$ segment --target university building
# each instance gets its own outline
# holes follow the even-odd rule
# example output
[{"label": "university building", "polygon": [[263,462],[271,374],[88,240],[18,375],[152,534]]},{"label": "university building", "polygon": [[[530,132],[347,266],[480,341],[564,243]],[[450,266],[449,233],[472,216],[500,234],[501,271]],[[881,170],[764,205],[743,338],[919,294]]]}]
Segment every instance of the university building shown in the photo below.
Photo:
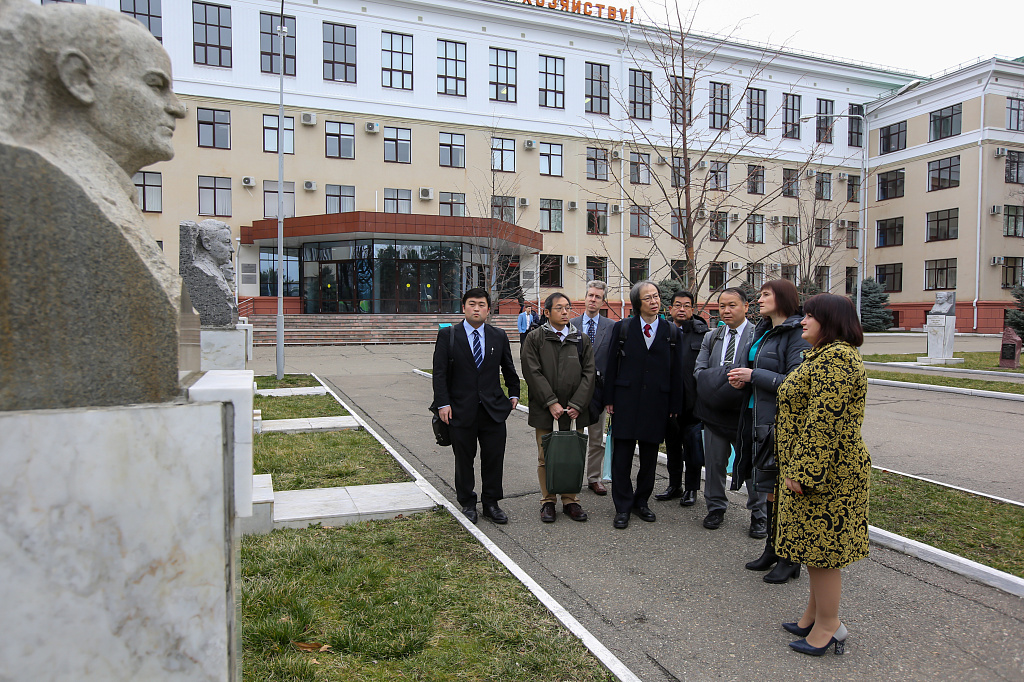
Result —
[{"label": "university building", "polygon": [[[862,252],[864,274],[883,281],[903,325],[920,326],[937,289],[958,291],[958,328],[995,332],[1010,298],[1005,285],[1021,278],[1024,134],[1020,117],[1024,64],[994,59],[929,81],[898,70],[670,31],[640,21],[639,8],[568,1],[436,0],[285,2],[284,64],[280,60],[279,3],[269,0],[158,3],[141,0],[87,0],[136,16],[160,37],[172,60],[176,91],[189,109],[175,136],[176,158],[146,169],[136,177],[142,207],[170,262],[176,266],[178,221],[217,218],[231,225],[238,244],[238,292],[246,310],[275,311],[279,145],[285,150],[283,195],[286,313],[453,313],[465,288],[484,283],[508,299],[540,300],[555,290],[581,301],[590,277],[610,282],[609,315],[627,313],[630,282],[676,276],[705,302],[723,287],[781,277],[840,294],[853,289]],[[285,111],[279,136],[278,100],[283,65]]]}]

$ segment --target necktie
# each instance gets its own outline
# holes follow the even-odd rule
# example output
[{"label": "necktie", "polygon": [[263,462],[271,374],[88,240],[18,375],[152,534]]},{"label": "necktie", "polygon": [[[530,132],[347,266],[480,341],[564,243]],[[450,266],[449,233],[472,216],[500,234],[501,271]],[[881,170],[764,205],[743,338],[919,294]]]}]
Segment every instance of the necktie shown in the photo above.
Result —
[{"label": "necktie", "polygon": [[588,334],[593,346],[596,342],[596,324],[594,320],[590,318],[589,323]]},{"label": "necktie", "polygon": [[736,347],[736,335],[737,333],[735,329],[729,329],[729,339],[724,360],[724,364],[732,363],[734,359]]},{"label": "necktie", "polygon": [[644,333],[647,338],[651,338],[651,328],[652,328],[650,324],[645,324],[644,329]]},{"label": "necktie", "polygon": [[560,332],[556,332],[558,339],[561,343],[563,335],[562,332],[558,331]]},{"label": "necktie", "polygon": [[483,360],[483,353],[480,341],[479,330],[473,330],[473,354],[476,365],[478,369],[481,367]]}]

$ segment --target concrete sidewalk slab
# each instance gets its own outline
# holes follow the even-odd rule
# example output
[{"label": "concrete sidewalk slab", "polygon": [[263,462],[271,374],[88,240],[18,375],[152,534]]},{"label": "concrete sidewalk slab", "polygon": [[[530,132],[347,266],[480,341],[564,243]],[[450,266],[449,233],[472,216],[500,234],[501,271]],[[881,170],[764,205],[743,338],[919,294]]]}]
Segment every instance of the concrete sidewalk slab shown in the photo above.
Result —
[{"label": "concrete sidewalk slab", "polygon": [[328,526],[344,525],[368,520],[389,519],[429,510],[436,506],[435,502],[413,482],[396,483],[275,492],[273,528],[304,528],[311,524],[319,523]]},{"label": "concrete sidewalk slab", "polygon": [[262,433],[294,433],[359,429],[358,420],[350,416],[335,416],[333,417],[301,418],[292,419],[268,420],[262,420]]}]

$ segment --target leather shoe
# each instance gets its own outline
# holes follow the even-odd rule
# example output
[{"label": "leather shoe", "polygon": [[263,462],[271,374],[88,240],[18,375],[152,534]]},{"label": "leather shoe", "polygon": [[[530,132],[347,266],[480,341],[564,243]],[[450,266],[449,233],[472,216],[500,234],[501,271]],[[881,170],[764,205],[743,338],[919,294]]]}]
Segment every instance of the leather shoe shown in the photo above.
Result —
[{"label": "leather shoe", "polygon": [[714,510],[709,512],[703,521],[703,526],[708,529],[714,530],[720,527],[724,518],[724,512],[721,510]]},{"label": "leather shoe", "polygon": [[597,495],[603,496],[607,494],[607,489],[601,481],[597,481],[587,484],[590,490]]},{"label": "leather shoe", "polygon": [[463,514],[474,524],[476,524],[478,520],[478,514],[475,505],[471,506],[464,506],[462,509]]},{"label": "leather shoe", "polygon": [[686,507],[693,506],[696,502],[696,491],[688,490],[683,492],[679,502],[680,506]]},{"label": "leather shoe", "polygon": [[584,522],[588,520],[588,516],[579,503],[570,503],[563,506],[563,512],[571,518],[573,521]]},{"label": "leather shoe", "polygon": [[767,537],[767,523],[765,519],[756,520],[752,519],[748,533],[749,537],[756,539],[763,539]]},{"label": "leather shoe", "polygon": [[629,521],[629,513],[624,512],[620,512],[615,514],[613,523],[613,527],[617,529],[624,529],[628,527]]},{"label": "leather shoe", "polygon": [[490,518],[495,524],[505,524],[509,521],[507,515],[497,504],[485,504],[483,507],[483,516]]},{"label": "leather shoe", "polygon": [[645,522],[654,522],[656,519],[656,514],[647,507],[633,507],[632,512]]},{"label": "leather shoe", "polygon": [[555,504],[552,502],[545,502],[542,506],[540,516],[543,523],[553,523],[556,519],[556,513]]},{"label": "leather shoe", "polygon": [[677,485],[669,485],[664,491],[655,495],[654,498],[659,501],[665,501],[680,497],[683,493],[682,487]]}]

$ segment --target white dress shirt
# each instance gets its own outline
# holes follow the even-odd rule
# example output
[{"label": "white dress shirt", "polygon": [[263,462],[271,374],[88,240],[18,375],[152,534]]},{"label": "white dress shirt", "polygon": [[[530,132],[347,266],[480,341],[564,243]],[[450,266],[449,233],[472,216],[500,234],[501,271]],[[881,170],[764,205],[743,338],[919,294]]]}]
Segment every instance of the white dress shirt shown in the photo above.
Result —
[{"label": "white dress shirt", "polygon": [[[646,322],[642,317],[640,320],[640,326],[641,332],[644,336],[644,340],[648,349],[650,348],[655,338],[656,338],[657,330],[660,318],[656,317],[654,321],[650,323]],[[651,328],[649,339],[644,332],[644,327],[649,323]]]},{"label": "white dress shirt", "polygon": [[481,324],[479,328],[475,329],[468,321],[464,319],[463,324],[468,338],[471,354],[473,350],[473,332],[478,329],[479,333],[480,339],[480,344],[482,352],[482,357],[486,358],[486,345],[484,329],[484,324]]},{"label": "white dress shirt", "polygon": [[[740,339],[745,329],[749,322],[745,317],[740,326],[736,328],[734,357],[733,358],[733,363],[737,365],[737,358],[740,351],[739,346]],[[725,357],[728,347],[730,331],[731,330],[727,329],[723,338],[723,342],[722,346],[721,355],[719,359],[719,365],[725,365]]]}]

